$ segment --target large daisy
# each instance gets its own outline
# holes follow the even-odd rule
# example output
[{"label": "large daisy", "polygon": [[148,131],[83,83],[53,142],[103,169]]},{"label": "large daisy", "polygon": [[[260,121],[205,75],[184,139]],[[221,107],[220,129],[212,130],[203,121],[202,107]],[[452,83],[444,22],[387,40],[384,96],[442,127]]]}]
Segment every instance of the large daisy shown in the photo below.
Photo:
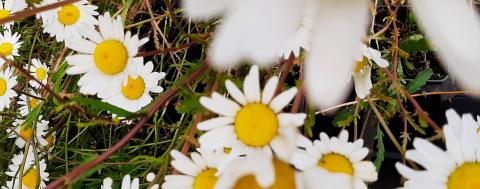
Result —
[{"label": "large daisy", "polygon": [[[0,19],[9,17],[10,16],[13,14],[23,10],[28,6],[25,0],[4,0],[6,1],[1,0],[0,3]],[[4,27],[9,28],[13,23],[14,22],[10,22],[3,24]]]},{"label": "large daisy", "polygon": [[[108,93],[115,82],[128,81],[127,74],[135,73],[136,69],[143,64],[143,57],[135,57],[138,51],[139,47],[147,42],[148,38],[139,39],[137,35],[131,36],[130,32],[124,33],[122,20],[120,15],[114,20],[107,11],[103,16],[99,16],[99,28],[100,32],[86,28],[86,35],[89,40],[80,38],[75,38],[66,42],[66,46],[80,53],[66,57],[67,62],[71,65],[66,72],[71,75],[78,74],[84,74],[77,83],[80,87],[80,92],[84,94],[93,95],[99,93]],[[137,74],[132,76],[136,78]]]},{"label": "large daisy", "polygon": [[144,65],[140,64],[135,71],[136,77],[129,74],[126,82],[124,81],[121,83],[115,83],[111,90],[107,90],[108,94],[103,94],[98,96],[104,101],[124,109],[131,112],[134,112],[139,110],[146,105],[147,105],[153,100],[149,93],[159,93],[163,91],[163,88],[158,84],[160,80],[165,77],[165,72],[153,72],[154,66],[152,62],[148,62]]},{"label": "large daisy", "polygon": [[[12,34],[12,33],[9,29],[5,30],[3,34],[0,34],[0,55],[1,55],[8,59],[13,60],[14,57],[19,56],[18,51],[18,50],[23,42],[21,41],[20,40],[21,35],[17,33]],[[2,58],[0,58],[0,66],[4,64],[6,61]]]},{"label": "large daisy", "polygon": [[320,140],[315,140],[313,143],[308,140],[299,140],[299,146],[305,150],[299,150],[292,159],[292,163],[299,169],[303,171],[305,176],[305,184],[310,188],[320,185],[324,182],[328,182],[335,178],[340,180],[332,182],[338,183],[338,186],[355,189],[363,189],[367,187],[365,182],[372,182],[376,181],[378,175],[375,167],[372,162],[363,160],[368,154],[368,148],[363,147],[363,140],[361,139],[354,142],[348,142],[348,132],[344,129],[338,137],[329,137],[324,133],[320,133]]},{"label": "large daisy", "polygon": [[373,62],[381,68],[385,68],[389,65],[388,61],[382,58],[381,52],[375,49],[366,46],[366,45],[362,44],[362,54],[358,57],[354,59],[357,60],[357,64],[354,70],[353,75],[355,85],[355,89],[356,93],[359,98],[363,99],[370,94],[370,91],[372,87],[371,75],[372,63]]},{"label": "large daisy", "polygon": [[[25,120],[21,119],[16,119],[13,124],[14,128],[15,126],[15,131],[10,134],[8,138],[16,138],[15,143],[19,148],[23,148],[25,146],[26,142],[28,142],[34,137],[36,144],[40,146],[44,147],[48,145],[48,141],[44,138],[44,136],[48,127],[49,121],[42,120],[42,116],[39,116],[38,120],[35,126],[30,123],[25,123]],[[10,129],[7,129],[7,132],[11,132]]]},{"label": "large daisy", "polygon": [[[30,74],[32,75],[43,84],[45,85],[46,84],[48,79],[48,75],[49,67],[44,63],[43,63],[38,59],[34,58],[31,62],[32,63],[30,67]],[[37,89],[40,88],[41,85],[36,81],[32,80],[29,81],[30,86]]]},{"label": "large daisy", "polygon": [[202,189],[213,189],[218,179],[217,175],[218,167],[222,162],[225,159],[226,155],[223,150],[207,150],[200,148],[197,149],[198,152],[192,152],[189,158],[176,150],[171,151],[171,155],[173,159],[171,162],[172,166],[182,174],[176,175],[169,175],[165,176],[165,181],[162,185],[162,189],[175,189],[179,188]]},{"label": "large daisy", "polygon": [[303,125],[306,115],[302,113],[283,113],[281,112],[290,102],[294,98],[297,91],[295,87],[283,92],[275,97],[275,92],[278,82],[278,77],[274,76],[267,81],[263,91],[260,90],[259,71],[258,66],[252,66],[249,73],[245,78],[243,90],[243,93],[228,79],[225,84],[228,92],[235,101],[233,101],[215,92],[211,97],[200,97],[200,103],[209,110],[221,116],[199,123],[197,129],[208,131],[200,137],[199,141],[202,147],[208,149],[215,149],[227,146],[232,146],[232,154],[254,153],[265,152],[271,155],[273,150],[280,159],[287,161],[291,156],[295,147],[295,141],[298,135],[297,127]]},{"label": "large daisy", "polygon": [[[22,116],[26,116],[34,109],[40,104],[40,95],[34,91],[32,90],[30,90],[29,95],[23,95],[25,94],[20,95],[20,99],[18,102],[20,115]],[[35,98],[36,97],[38,98]]]},{"label": "large daisy", "polygon": [[406,158],[412,160],[420,165],[425,169],[419,170],[414,170],[400,163],[396,164],[397,169],[401,175],[407,179],[404,185],[405,188],[412,189],[438,188],[439,189],[477,189],[480,185],[480,137],[477,133],[479,125],[470,114],[465,114],[461,117],[453,110],[448,110],[446,114],[448,122],[449,123],[442,128],[445,136],[446,150],[442,150],[426,140],[420,138],[416,138],[413,143],[414,149],[407,151]]},{"label": "large daisy", "polygon": [[9,169],[5,174],[13,178],[6,182],[7,188],[12,189],[16,189],[20,188],[25,189],[33,189],[38,188],[42,189],[46,187],[45,182],[49,180],[48,178],[49,174],[45,171],[46,169],[46,165],[45,160],[42,159],[38,160],[38,168],[35,162],[35,154],[34,156],[35,151],[30,147],[26,156],[26,160],[23,165],[22,182],[20,185],[20,168],[23,162],[24,156],[23,152],[21,152],[12,158],[12,164],[8,165]]},{"label": "large daisy", "polygon": [[[98,20],[94,16],[98,16],[97,6],[92,5],[86,0],[81,0],[81,1],[54,9],[38,14],[36,18],[40,17],[43,22],[44,32],[49,33],[51,37],[55,37],[58,42],[74,38],[88,37],[87,36],[85,29],[92,29],[98,24]],[[55,3],[60,2],[57,0],[44,0],[39,6],[44,6]]]},{"label": "large daisy", "polygon": [[12,76],[14,71],[7,67],[4,71],[0,71],[0,110],[2,110],[5,108],[9,108],[10,106],[11,99],[17,96],[17,94],[13,89],[14,86],[16,86],[17,82],[16,80],[17,76]]}]

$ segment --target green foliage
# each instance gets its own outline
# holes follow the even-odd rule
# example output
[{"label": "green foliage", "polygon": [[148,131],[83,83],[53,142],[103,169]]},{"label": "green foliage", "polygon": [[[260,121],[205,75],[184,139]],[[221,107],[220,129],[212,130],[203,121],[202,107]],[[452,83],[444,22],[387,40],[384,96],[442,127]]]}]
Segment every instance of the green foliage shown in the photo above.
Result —
[{"label": "green foliage", "polygon": [[351,125],[354,119],[354,117],[355,107],[353,106],[346,108],[341,111],[337,113],[333,121],[332,120],[332,124],[338,127],[346,127]]},{"label": "green foliage", "polygon": [[406,89],[409,93],[413,93],[418,91],[422,87],[424,86],[431,77],[433,74],[433,73],[432,69],[426,69],[420,73],[411,81],[407,84]]},{"label": "green foliage", "polygon": [[382,164],[385,158],[385,147],[383,141],[384,134],[380,128],[381,127],[377,127],[377,136],[376,134],[377,143],[376,148],[377,146],[376,159],[374,160],[374,164],[375,166],[377,171],[380,171],[381,167]]}]

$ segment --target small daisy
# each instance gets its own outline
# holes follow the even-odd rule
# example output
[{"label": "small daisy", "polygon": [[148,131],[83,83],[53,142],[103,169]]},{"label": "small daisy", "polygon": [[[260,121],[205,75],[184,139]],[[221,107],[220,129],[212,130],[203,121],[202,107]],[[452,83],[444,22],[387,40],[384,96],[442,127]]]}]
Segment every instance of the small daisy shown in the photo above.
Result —
[{"label": "small daisy", "polygon": [[[67,41],[66,46],[80,53],[66,57],[67,63],[71,65],[66,72],[71,75],[80,74],[84,74],[77,83],[80,87],[80,92],[89,95],[94,95],[98,93],[104,93],[111,89],[115,82],[127,81],[127,73],[134,73],[139,66],[143,63],[143,57],[135,57],[138,52],[139,47],[147,42],[148,38],[139,39],[137,35],[131,36],[130,32],[124,33],[122,20],[120,15],[114,20],[107,11],[103,16],[99,16],[99,26],[100,32],[86,28],[86,33],[89,40],[79,38],[75,38]],[[132,75],[135,79],[138,76]]]},{"label": "small daisy", "polygon": [[[43,63],[38,59],[34,58],[36,59],[32,59],[32,64],[30,67],[30,74],[32,75],[43,84],[45,85],[47,83],[49,67],[44,63]],[[39,83],[33,80],[30,80],[29,83],[33,88],[37,89],[41,87]]]},{"label": "small daisy", "polygon": [[171,162],[171,165],[182,174],[178,175],[169,175],[165,176],[165,181],[162,185],[162,189],[175,189],[180,188],[203,189],[212,189],[215,185],[218,178],[217,176],[217,172],[219,164],[225,159],[226,155],[223,151],[219,151],[217,150],[211,151],[199,148],[197,148],[197,152],[192,152],[189,158],[176,150],[172,150],[170,153],[173,159]]},{"label": "small daisy", "polygon": [[424,139],[416,138],[413,143],[415,149],[406,151],[406,158],[416,162],[424,168],[423,170],[414,170],[400,163],[396,163],[396,167],[400,174],[407,179],[403,186],[408,189],[423,189],[427,188],[450,189],[476,189],[480,184],[480,137],[477,133],[479,125],[470,114],[465,114],[461,117],[453,110],[448,110],[446,113],[448,124],[443,127],[443,131],[445,136],[446,149],[445,151]]},{"label": "small daisy", "polygon": [[[0,19],[9,17],[10,16],[13,14],[23,10],[28,6],[25,0],[4,0],[6,1],[1,0],[0,3]],[[6,26],[4,27],[6,28],[10,28],[10,27],[13,23],[14,22],[10,22],[2,25]]]},{"label": "small daisy", "polygon": [[[20,99],[18,102],[20,114],[22,116],[26,116],[41,103],[39,98],[33,98],[36,97],[40,97],[40,95],[34,91],[32,90],[31,89],[29,94],[32,96],[26,95],[20,95]],[[30,97],[33,96],[35,97]]]},{"label": "small daisy", "polygon": [[[39,167],[36,166],[35,161],[35,155],[32,153],[35,153],[32,148],[29,148],[25,163],[23,165],[23,171],[21,187],[23,189],[35,189],[37,185],[42,189],[46,187],[46,181],[49,181],[48,177],[49,175],[46,171],[46,165],[45,160],[41,159],[38,161]],[[16,155],[12,158],[12,164],[9,165],[9,170],[5,174],[13,178],[5,183],[9,189],[16,189],[20,188],[20,179],[18,178],[20,174],[19,170],[21,165],[23,161],[24,155],[21,151],[20,154]]]},{"label": "small daisy", "polygon": [[[132,181],[130,175],[125,175],[122,181],[121,188],[122,189],[138,189],[140,188],[139,180],[138,178],[134,178]],[[103,180],[103,185],[102,183],[101,189],[112,189],[113,182],[112,178],[108,177]],[[152,172],[147,175],[147,181],[151,182],[155,176]],[[154,184],[150,189],[158,189],[159,187],[159,185],[158,184]],[[153,174],[153,178],[152,175],[152,173]]]},{"label": "small daisy", "polygon": [[[36,142],[39,146],[43,146],[44,147],[48,145],[48,141],[42,137],[46,134],[46,130],[48,127],[49,121],[41,120],[42,116],[39,116],[38,121],[36,124],[36,128],[34,129],[32,125],[30,124],[25,123],[25,120],[21,119],[16,119],[13,124],[15,128],[15,132],[10,134],[9,138],[16,138],[15,144],[20,148],[24,148],[26,141],[27,141],[31,140],[32,136],[35,136]],[[7,129],[7,132],[10,132],[10,129]]]},{"label": "small daisy", "polygon": [[389,65],[388,61],[382,58],[381,52],[372,48],[366,46],[366,45],[362,44],[362,50],[363,54],[356,58],[357,63],[354,69],[353,76],[355,85],[355,89],[356,93],[359,98],[363,99],[370,94],[370,91],[372,87],[371,74],[372,62],[376,63],[380,68],[385,68]]},{"label": "small daisy", "polygon": [[230,162],[221,173],[215,186],[215,189],[262,189],[266,188],[271,189],[301,189],[305,188],[303,181],[299,174],[293,166],[278,159],[266,156],[250,156],[248,157],[238,157],[233,161]]},{"label": "small daisy", "polygon": [[128,75],[127,81],[122,83],[115,83],[111,90],[108,91],[109,94],[98,95],[104,101],[124,109],[131,112],[135,112],[139,110],[146,105],[147,105],[153,100],[149,93],[159,93],[163,91],[163,88],[158,85],[159,81],[165,77],[165,72],[157,73],[159,72],[153,72],[154,67],[152,62],[148,62],[144,65],[141,64],[136,70],[137,76]]},{"label": "small daisy", "polygon": [[232,154],[248,154],[265,152],[271,155],[273,150],[280,159],[287,161],[291,156],[295,148],[295,141],[298,134],[297,127],[303,125],[306,115],[302,113],[281,113],[282,109],[287,106],[296,95],[297,89],[294,87],[274,97],[278,82],[278,77],[274,76],[266,83],[262,93],[260,89],[259,72],[258,66],[252,66],[249,73],[245,78],[244,84],[243,93],[229,80],[226,81],[226,89],[235,101],[233,101],[217,93],[213,93],[211,97],[200,97],[200,103],[209,110],[221,116],[197,124],[199,129],[207,132],[200,137],[199,141],[202,147],[210,150],[221,148],[228,146],[232,146]]},{"label": "small daisy", "polygon": [[10,106],[11,99],[17,96],[17,94],[13,89],[13,87],[17,84],[16,80],[17,76],[12,76],[13,72],[10,68],[6,68],[4,71],[0,71],[0,110],[2,110],[5,108],[9,108]]},{"label": "small daisy", "polygon": [[[12,34],[12,33],[9,29],[5,30],[3,34],[0,34],[0,55],[1,55],[8,59],[13,60],[14,57],[19,56],[18,51],[18,50],[23,42],[21,41],[20,40],[21,35],[17,33]],[[0,58],[0,66],[4,64],[6,61],[2,58]]]},{"label": "small daisy", "polygon": [[[354,189],[363,189],[367,187],[365,182],[373,182],[377,180],[378,175],[375,167],[372,162],[363,160],[369,153],[368,148],[363,147],[363,140],[361,139],[354,142],[348,142],[348,132],[344,129],[338,137],[329,138],[325,133],[320,133],[320,140],[315,140],[313,143],[308,140],[299,140],[299,146],[306,150],[299,150],[292,159],[292,163],[299,169],[303,171],[305,176],[313,177],[304,179],[308,188],[314,188],[318,185],[334,178],[339,179],[338,186]],[[341,180],[346,180],[352,182],[341,182]]]},{"label": "small daisy", "polygon": [[[98,20],[93,17],[98,15],[97,6],[92,5],[91,6],[87,0],[81,0],[81,1],[44,12],[37,14],[37,18],[41,18],[43,22],[44,32],[49,33],[51,37],[55,36],[57,41],[59,42],[73,38],[87,37],[86,28],[92,29],[98,24]],[[45,0],[39,6],[44,6],[59,2],[58,0]]]}]

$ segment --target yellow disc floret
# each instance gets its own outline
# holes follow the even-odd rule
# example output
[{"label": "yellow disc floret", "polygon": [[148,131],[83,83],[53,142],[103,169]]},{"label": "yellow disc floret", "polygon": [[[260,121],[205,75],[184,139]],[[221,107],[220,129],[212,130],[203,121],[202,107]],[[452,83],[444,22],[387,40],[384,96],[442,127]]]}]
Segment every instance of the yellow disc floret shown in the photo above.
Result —
[{"label": "yellow disc floret", "polygon": [[357,61],[356,65],[354,69],[354,72],[359,72],[365,68],[365,67],[369,65],[369,62],[367,57],[363,56],[363,57],[362,61]]},{"label": "yellow disc floret", "polygon": [[22,178],[22,184],[28,188],[36,188],[39,183],[38,177],[38,173],[37,169],[33,168],[32,168],[25,173],[24,174]]},{"label": "yellow disc floret", "polygon": [[[295,175],[295,171],[293,167],[277,159],[273,160],[275,172],[275,183],[270,187],[267,189],[295,189],[296,187]],[[239,179],[233,188],[234,189],[262,189],[264,188],[260,187],[256,181],[255,177],[252,175],[248,175]]]},{"label": "yellow disc floret", "polygon": [[114,75],[123,71],[128,63],[128,55],[127,50],[123,44],[119,41],[115,40],[107,40],[98,44],[94,51],[94,62],[98,69],[104,73],[110,75]]},{"label": "yellow disc floret", "polygon": [[143,79],[139,76],[135,79],[134,79],[130,76],[128,76],[128,79],[127,84],[122,86],[122,92],[123,96],[127,98],[127,99],[134,100],[138,99],[143,96],[143,94],[145,90],[145,83]]},{"label": "yellow disc floret", "polygon": [[12,44],[8,42],[3,42],[5,43],[0,44],[0,55],[4,56],[8,56],[12,54],[13,50],[13,46]]},{"label": "yellow disc floret", "polygon": [[10,16],[10,11],[9,11],[5,9],[0,9],[0,19],[6,18]]},{"label": "yellow disc floret", "polygon": [[245,106],[237,113],[235,121],[235,131],[239,139],[246,144],[250,146],[258,147],[263,146],[267,144],[276,136],[278,128],[278,121],[275,112],[267,106],[263,104],[256,103],[252,103]]},{"label": "yellow disc floret", "polygon": [[7,90],[7,83],[5,79],[4,78],[0,78],[0,96],[4,96]]},{"label": "yellow disc floret", "polygon": [[461,166],[456,169],[449,177],[448,182],[448,189],[480,189],[480,162],[476,162],[478,163],[465,163]]},{"label": "yellow disc floret", "polygon": [[216,169],[207,169],[203,171],[195,177],[193,185],[193,189],[213,189],[216,183],[218,178],[215,175],[217,171]]},{"label": "yellow disc floret", "polygon": [[29,126],[26,124],[24,124],[20,129],[20,136],[26,141],[30,140],[30,138],[31,138],[33,134],[33,130],[31,126]]},{"label": "yellow disc floret", "polygon": [[29,105],[30,103],[30,108],[33,109],[37,107],[39,102],[39,100],[35,98],[30,98],[30,100],[29,98],[30,102]]},{"label": "yellow disc floret", "polygon": [[58,21],[64,25],[72,25],[76,23],[79,20],[80,16],[80,9],[73,5],[64,5],[66,6],[62,6],[60,10],[58,12]]},{"label": "yellow disc floret", "polygon": [[36,69],[36,78],[41,81],[45,79],[46,77],[46,70],[43,68],[40,67]]},{"label": "yellow disc floret", "polygon": [[47,143],[46,147],[45,145],[46,149],[51,149],[49,148],[53,147],[54,143],[54,137],[52,135],[48,135],[45,139],[46,139]]},{"label": "yellow disc floret", "polygon": [[330,154],[324,155],[319,161],[317,165],[320,167],[324,168],[333,173],[344,173],[349,175],[353,175],[354,171],[352,163],[344,156],[339,154],[332,153]]}]

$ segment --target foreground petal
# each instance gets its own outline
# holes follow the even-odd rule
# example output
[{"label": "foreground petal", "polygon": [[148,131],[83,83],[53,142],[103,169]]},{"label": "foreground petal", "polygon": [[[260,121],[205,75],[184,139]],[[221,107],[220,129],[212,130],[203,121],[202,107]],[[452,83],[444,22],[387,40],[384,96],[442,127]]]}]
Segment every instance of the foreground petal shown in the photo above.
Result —
[{"label": "foreground petal", "polygon": [[205,20],[214,17],[218,16],[223,13],[230,3],[230,0],[183,0],[182,3],[182,7],[184,8],[186,16],[196,20]]}]

